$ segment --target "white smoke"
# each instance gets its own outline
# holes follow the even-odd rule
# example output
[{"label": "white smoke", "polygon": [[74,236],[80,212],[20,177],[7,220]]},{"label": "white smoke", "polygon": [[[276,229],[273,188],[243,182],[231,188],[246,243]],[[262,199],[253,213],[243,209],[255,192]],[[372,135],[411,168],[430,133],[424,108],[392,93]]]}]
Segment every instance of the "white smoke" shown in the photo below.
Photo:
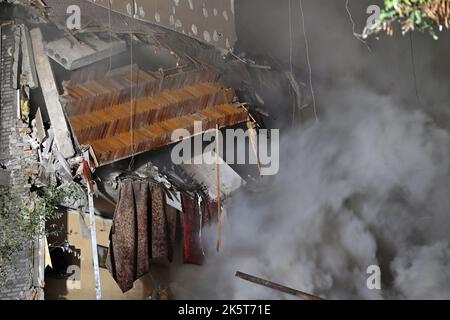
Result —
[{"label": "white smoke", "polygon": [[[437,128],[423,112],[398,107],[389,99],[360,86],[350,92],[347,85],[347,92],[337,91],[326,96],[335,103],[318,125],[314,124],[285,136],[281,152],[282,170],[265,192],[258,194],[240,194],[229,203],[224,248],[220,254],[214,254],[214,243],[210,243],[208,258],[204,267],[184,266],[176,270],[173,289],[178,298],[235,299],[259,299],[290,298],[274,291],[249,283],[233,276],[238,270],[330,299],[362,298],[367,299],[414,298],[450,298],[450,254],[449,237],[450,217],[448,211],[450,198],[449,153],[449,136],[447,131]],[[382,273],[382,290],[368,290],[366,268],[371,265],[380,265]]]},{"label": "white smoke", "polygon": [[[281,172],[265,191],[257,194],[241,193],[228,202],[228,218],[225,224],[224,247],[220,254],[215,254],[214,243],[210,243],[206,265],[201,267],[183,265],[175,270],[172,288],[177,298],[234,299],[273,299],[290,297],[234,277],[237,270],[330,299],[441,299],[450,299],[450,175],[449,102],[447,53],[450,33],[440,34],[441,40],[436,42],[426,35],[414,34],[415,64],[422,106],[415,92],[409,38],[398,35],[394,38],[370,39],[371,52],[353,36],[351,23],[344,8],[344,1],[310,0],[304,2],[310,46],[310,55],[315,82],[320,121],[288,133],[290,124],[281,129]],[[240,2],[240,10],[253,13],[245,15],[240,35],[242,50],[262,52],[288,62],[289,45],[287,1],[249,0]],[[382,290],[368,290],[366,269],[371,265],[379,265],[382,273]],[[301,30],[294,27],[294,55],[296,63],[307,69]],[[366,7],[374,1],[350,1],[358,31],[364,27]],[[249,25],[248,20],[256,13],[251,10],[255,5],[262,7]],[[299,7],[295,4],[292,12],[298,13]],[[270,110],[273,115],[280,110]]]}]

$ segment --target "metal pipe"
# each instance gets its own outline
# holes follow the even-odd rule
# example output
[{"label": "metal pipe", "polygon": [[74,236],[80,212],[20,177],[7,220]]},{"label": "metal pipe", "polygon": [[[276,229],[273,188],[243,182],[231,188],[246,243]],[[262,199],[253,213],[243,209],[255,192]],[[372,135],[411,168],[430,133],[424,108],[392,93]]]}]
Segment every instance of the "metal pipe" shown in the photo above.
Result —
[{"label": "metal pipe", "polygon": [[323,300],[322,298],[294,289],[260,278],[247,274],[237,271],[235,276],[242,279],[277,291],[287,294],[295,296],[303,300]]}]

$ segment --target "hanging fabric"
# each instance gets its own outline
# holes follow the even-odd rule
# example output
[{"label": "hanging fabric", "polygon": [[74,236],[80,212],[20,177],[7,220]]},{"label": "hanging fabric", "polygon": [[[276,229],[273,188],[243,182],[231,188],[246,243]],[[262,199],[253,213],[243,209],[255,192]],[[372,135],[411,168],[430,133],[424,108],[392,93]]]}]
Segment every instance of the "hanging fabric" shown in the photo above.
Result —
[{"label": "hanging fabric", "polygon": [[207,243],[213,243],[217,238],[216,233],[213,227],[218,221],[217,216],[218,210],[218,206],[217,202],[206,197],[202,203],[202,219],[204,228],[209,230],[203,230],[202,235],[202,243],[206,244]]},{"label": "hanging fabric", "polygon": [[182,193],[183,216],[182,220],[183,230],[183,263],[202,265],[203,264],[204,256],[200,236],[200,217],[198,201],[198,197],[197,195],[193,198],[190,197]]},{"label": "hanging fabric", "polygon": [[152,213],[151,236],[151,258],[155,259],[166,258],[171,262],[173,258],[173,247],[175,243],[176,227],[176,212],[174,217],[174,211],[167,208],[166,199],[166,195],[162,186],[158,185],[153,185],[152,188],[151,215]]},{"label": "hanging fabric", "polygon": [[110,236],[110,246],[107,258],[107,267],[123,292],[130,290],[133,286],[133,282],[149,272],[149,253],[148,222],[149,186],[147,182],[126,180],[119,183],[119,199],[115,211],[113,224]]},{"label": "hanging fabric", "polygon": [[178,217],[179,211],[173,207],[167,204],[165,209],[168,229],[167,235],[168,234],[169,242],[168,259],[170,263],[171,261],[172,263],[175,250],[177,231],[177,227]]},{"label": "hanging fabric", "polygon": [[135,181],[128,179],[119,183],[119,198],[116,208],[110,238],[110,247],[107,259],[107,266],[116,281],[124,293],[133,287],[133,282],[149,272],[150,259],[167,259],[172,262],[176,238],[177,220],[177,211],[166,204],[166,195],[162,186],[144,181]]}]

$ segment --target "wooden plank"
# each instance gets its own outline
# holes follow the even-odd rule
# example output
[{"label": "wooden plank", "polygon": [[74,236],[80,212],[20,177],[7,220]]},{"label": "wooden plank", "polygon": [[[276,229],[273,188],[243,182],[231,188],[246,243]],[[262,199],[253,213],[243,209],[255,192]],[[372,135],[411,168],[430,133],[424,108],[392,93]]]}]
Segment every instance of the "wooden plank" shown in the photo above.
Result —
[{"label": "wooden plank", "polygon": [[300,298],[302,300],[324,300],[320,297],[316,296],[294,289],[257,277],[237,271],[235,276],[242,279],[262,286],[281,292],[287,294]]},{"label": "wooden plank", "polygon": [[69,128],[67,124],[61,104],[59,100],[59,96],[52,69],[44,47],[42,34],[40,28],[34,28],[30,33],[32,41],[32,45],[35,58],[36,68],[41,88],[45,101],[47,109],[54,132],[55,141],[58,148],[65,158],[69,158],[73,156],[75,152],[72,142]]}]

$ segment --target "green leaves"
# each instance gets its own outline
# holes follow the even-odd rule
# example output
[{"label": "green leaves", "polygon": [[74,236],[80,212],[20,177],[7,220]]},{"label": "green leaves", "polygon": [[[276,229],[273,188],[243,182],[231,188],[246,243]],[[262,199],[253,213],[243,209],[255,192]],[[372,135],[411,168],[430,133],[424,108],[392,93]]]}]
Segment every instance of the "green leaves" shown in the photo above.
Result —
[{"label": "green leaves", "polygon": [[5,188],[0,188],[0,286],[5,285],[6,281],[15,271],[13,262],[16,255],[27,247],[35,240],[44,235],[48,234],[49,230],[45,230],[45,222],[61,217],[61,213],[59,210],[59,204],[68,198],[76,200],[87,196],[84,189],[75,183],[59,187],[51,186],[46,189],[36,191],[29,197],[19,199],[20,205],[17,204],[9,189]]},{"label": "green leaves", "polygon": [[441,20],[447,21],[448,17],[447,16],[448,0],[385,0],[385,7],[382,11],[380,17],[380,23],[382,27],[388,34],[393,35],[393,23],[396,22],[400,24],[403,34],[415,30],[428,33],[437,39],[436,29],[441,28]]}]

